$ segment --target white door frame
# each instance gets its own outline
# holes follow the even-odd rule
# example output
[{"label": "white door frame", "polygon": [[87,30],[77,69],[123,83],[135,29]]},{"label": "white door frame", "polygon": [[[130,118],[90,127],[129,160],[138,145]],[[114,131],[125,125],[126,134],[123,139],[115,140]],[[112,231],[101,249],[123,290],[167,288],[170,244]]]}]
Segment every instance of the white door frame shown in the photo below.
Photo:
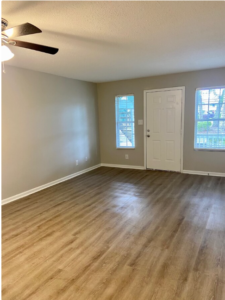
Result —
[{"label": "white door frame", "polygon": [[147,98],[147,93],[155,92],[159,92],[176,90],[180,90],[182,91],[181,116],[181,138],[180,142],[181,152],[181,158],[180,171],[182,174],[183,170],[183,154],[184,134],[184,119],[185,99],[185,86],[181,86],[183,87],[178,87],[166,88],[158,89],[144,90],[144,109],[143,114],[144,126],[144,130],[143,134],[144,138],[144,168],[147,169],[147,161],[146,154],[147,156],[146,141],[146,137],[147,119],[146,115],[147,111],[147,102],[146,104]]}]

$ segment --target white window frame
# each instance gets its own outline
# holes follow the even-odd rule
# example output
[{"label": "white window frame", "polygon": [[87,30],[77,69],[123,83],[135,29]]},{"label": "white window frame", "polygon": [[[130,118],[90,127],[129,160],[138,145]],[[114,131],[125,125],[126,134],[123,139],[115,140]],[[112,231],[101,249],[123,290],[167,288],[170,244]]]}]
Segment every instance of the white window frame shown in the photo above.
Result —
[{"label": "white window frame", "polygon": [[[136,130],[135,129],[135,99],[134,94],[125,94],[121,95],[116,95],[115,98],[114,102],[115,106],[115,126],[116,124],[115,128],[116,144],[116,149],[121,150],[119,149],[124,149],[131,150],[135,149],[136,145],[136,141],[135,134]],[[126,146],[127,147],[118,146],[117,143],[117,136],[118,132],[117,127],[117,115],[116,108],[117,110],[116,104],[117,98],[120,97],[126,97],[128,96],[133,96],[134,100],[134,122],[133,120],[134,126],[134,146],[130,147]]]},{"label": "white window frame", "polygon": [[199,151],[220,152],[224,152],[225,150],[225,148],[199,148],[195,147],[195,140],[197,133],[197,127],[196,125],[198,120],[196,118],[197,99],[197,92],[200,90],[205,90],[216,89],[220,89],[225,88],[225,84],[221,86],[215,86],[205,87],[197,88],[195,92],[195,109],[194,126],[194,149],[195,151]]}]

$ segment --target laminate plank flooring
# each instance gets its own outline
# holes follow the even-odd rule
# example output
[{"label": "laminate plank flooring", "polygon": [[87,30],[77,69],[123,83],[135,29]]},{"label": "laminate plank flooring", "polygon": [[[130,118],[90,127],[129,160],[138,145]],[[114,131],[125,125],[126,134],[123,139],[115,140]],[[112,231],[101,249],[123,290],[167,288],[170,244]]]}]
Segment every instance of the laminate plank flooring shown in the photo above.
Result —
[{"label": "laminate plank flooring", "polygon": [[225,300],[225,178],[182,174],[169,172],[117,169],[102,167],[93,171],[3,206],[2,211],[2,299],[7,300],[76,300],[218,300]]}]

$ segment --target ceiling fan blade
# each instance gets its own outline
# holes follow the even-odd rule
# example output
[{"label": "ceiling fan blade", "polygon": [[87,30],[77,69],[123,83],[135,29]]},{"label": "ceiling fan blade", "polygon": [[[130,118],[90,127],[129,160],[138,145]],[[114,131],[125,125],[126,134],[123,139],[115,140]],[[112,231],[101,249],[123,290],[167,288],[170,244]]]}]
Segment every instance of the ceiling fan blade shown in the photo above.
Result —
[{"label": "ceiling fan blade", "polygon": [[33,50],[42,52],[54,55],[55,54],[57,53],[59,49],[47,46],[36,44],[26,42],[22,41],[20,41],[11,39],[9,40],[8,41],[10,45],[10,42],[13,42],[12,45]]},{"label": "ceiling fan blade", "polygon": [[25,23],[5,30],[6,31],[2,31],[2,34],[7,36],[8,38],[12,38],[20,36],[28,35],[32,34],[41,33],[42,31],[40,29],[33,25],[29,23]]}]

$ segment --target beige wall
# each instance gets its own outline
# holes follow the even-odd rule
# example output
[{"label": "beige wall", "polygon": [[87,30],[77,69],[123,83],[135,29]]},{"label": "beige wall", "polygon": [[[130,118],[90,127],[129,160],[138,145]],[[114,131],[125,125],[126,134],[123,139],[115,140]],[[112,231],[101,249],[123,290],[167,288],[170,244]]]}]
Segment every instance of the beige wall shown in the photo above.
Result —
[{"label": "beige wall", "polygon": [[[79,81],[28,70],[6,66],[6,74],[2,74],[2,198],[4,199],[63,177],[100,163],[98,127],[97,98],[96,84]],[[79,166],[74,165],[77,158],[79,161]],[[87,156],[89,161],[84,161]]]},{"label": "beige wall", "polygon": [[[14,67],[6,66],[6,74],[2,74],[2,198],[4,199],[29,190],[100,163],[100,151],[101,151],[101,163],[143,166],[144,158],[143,126],[135,124],[136,136],[136,148],[132,150],[117,150],[115,134],[115,96],[123,94],[135,94],[135,120],[143,119],[143,90],[152,89],[185,86],[186,101],[185,106],[184,133],[184,169],[189,170],[217,172],[225,172],[225,152],[193,151],[194,128],[195,88],[200,87],[225,85],[225,68],[152,77],[97,84],[99,116],[98,118],[96,84],[80,81]],[[99,148],[98,119],[99,119],[100,144]],[[129,153],[129,160],[125,160],[125,153]],[[74,164],[78,158],[79,165]]]},{"label": "beige wall", "polygon": [[[144,155],[143,126],[137,125],[137,119],[143,119],[143,90],[164,88],[185,86],[185,103],[184,130],[184,170],[190,170],[216,172],[225,172],[225,152],[194,151],[193,147],[194,139],[195,93],[195,89],[201,87],[216,86],[225,85],[225,68],[215,69],[168,75],[143,78],[137,79],[103,83],[98,84],[99,123],[100,131],[100,137],[101,163],[144,166]],[[136,147],[134,150],[116,149],[115,122],[115,95],[134,94],[135,100],[135,115]],[[125,153],[129,154],[129,160],[125,160]]]}]

